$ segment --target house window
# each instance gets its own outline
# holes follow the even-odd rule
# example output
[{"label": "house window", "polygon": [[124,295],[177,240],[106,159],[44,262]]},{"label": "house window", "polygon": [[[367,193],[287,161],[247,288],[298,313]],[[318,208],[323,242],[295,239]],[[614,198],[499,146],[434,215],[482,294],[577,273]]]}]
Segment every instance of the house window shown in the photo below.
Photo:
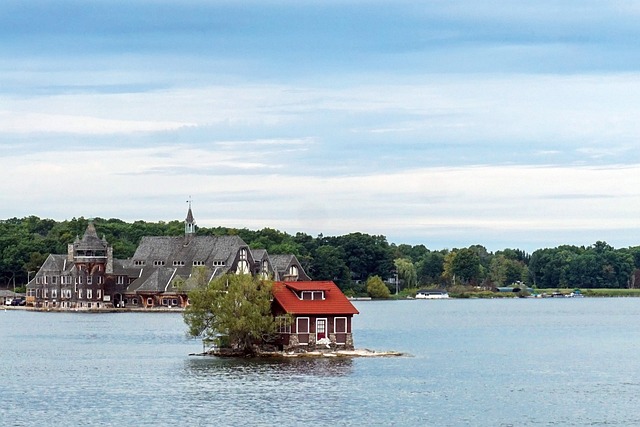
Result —
[{"label": "house window", "polygon": [[57,298],[57,291],[56,289],[52,289],[51,294],[52,298]]},{"label": "house window", "polygon": [[57,284],[57,276],[52,276],[52,284],[55,284],[53,285]]},{"label": "house window", "polygon": [[43,290],[43,298],[48,298],[48,289],[46,288],[44,289]]},{"label": "house window", "polygon": [[98,276],[98,284],[102,285],[103,284],[104,278],[103,276]]},{"label": "house window", "polygon": [[87,289],[87,299],[91,299],[92,297],[92,289]]},{"label": "house window", "polygon": [[100,289],[98,289],[97,292],[97,299],[100,299],[101,298],[101,294],[102,294]]},{"label": "house window", "polygon": [[185,261],[178,261],[174,260],[173,262],[173,266],[183,266],[185,265]]},{"label": "house window", "polygon": [[93,279],[92,281],[92,276],[87,276],[87,285],[92,285]]},{"label": "house window", "polygon": [[41,284],[41,277],[36,277],[36,284]]},{"label": "house window", "polygon": [[147,306],[152,306],[153,304],[153,299],[150,297],[148,297],[146,303],[147,301]]},{"label": "house window", "polygon": [[299,274],[297,266],[291,266],[289,269],[289,276],[292,278],[297,279]]},{"label": "house window", "polygon": [[305,300],[324,300],[324,291],[302,291],[301,294],[300,299]]},{"label": "house window", "polygon": [[346,344],[347,328],[347,317],[335,317],[334,320],[334,330],[336,342],[338,344]]},{"label": "house window", "polygon": [[81,288],[79,291],[78,289],[78,298],[81,299],[83,298],[83,292]]},{"label": "house window", "polygon": [[204,266],[205,264],[205,262],[203,261],[193,261],[193,266]]},{"label": "house window", "polygon": [[124,284],[124,276],[117,276],[117,284],[121,285]]},{"label": "house window", "polygon": [[277,316],[275,320],[276,320],[277,329],[279,333],[291,333],[291,323],[290,319],[286,316]]},{"label": "house window", "polygon": [[225,265],[225,261],[213,261],[213,265],[214,267],[223,266]]},{"label": "house window", "polygon": [[161,260],[155,260],[154,262],[154,266],[163,266],[165,265],[165,261]]},{"label": "house window", "polygon": [[309,317],[300,317],[296,319],[296,332],[298,336],[298,340],[300,345],[308,345],[309,341]]},{"label": "house window", "polygon": [[44,276],[44,284],[48,284],[48,276]]},{"label": "house window", "polygon": [[145,261],[143,260],[134,260],[134,266],[143,266],[145,265]]}]

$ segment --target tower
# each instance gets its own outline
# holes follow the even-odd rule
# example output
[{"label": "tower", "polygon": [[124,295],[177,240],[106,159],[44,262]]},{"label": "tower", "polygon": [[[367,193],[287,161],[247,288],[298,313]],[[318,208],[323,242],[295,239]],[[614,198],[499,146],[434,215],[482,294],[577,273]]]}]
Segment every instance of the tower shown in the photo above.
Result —
[{"label": "tower", "polygon": [[196,226],[191,207],[191,197],[188,201],[189,206],[187,215],[185,221],[185,244],[189,243],[194,235],[196,230]]}]

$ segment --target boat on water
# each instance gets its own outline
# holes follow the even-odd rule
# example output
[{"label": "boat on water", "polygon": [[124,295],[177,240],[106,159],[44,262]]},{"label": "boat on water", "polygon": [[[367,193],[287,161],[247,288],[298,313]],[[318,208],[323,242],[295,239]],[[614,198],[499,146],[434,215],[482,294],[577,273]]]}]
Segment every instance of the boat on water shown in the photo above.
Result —
[{"label": "boat on water", "polygon": [[449,297],[448,292],[444,290],[423,289],[416,292],[415,299],[448,299]]}]

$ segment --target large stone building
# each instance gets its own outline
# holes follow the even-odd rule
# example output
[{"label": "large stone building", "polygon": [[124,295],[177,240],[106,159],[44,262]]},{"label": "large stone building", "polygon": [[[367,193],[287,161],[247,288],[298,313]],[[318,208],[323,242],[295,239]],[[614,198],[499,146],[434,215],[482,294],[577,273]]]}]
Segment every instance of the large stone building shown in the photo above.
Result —
[{"label": "large stone building", "polygon": [[187,293],[196,284],[198,275],[208,281],[221,275],[228,273],[260,275],[278,281],[310,281],[295,255],[270,255],[264,250],[252,250],[239,236],[198,236],[190,205],[185,222],[185,236],[172,237],[166,236],[143,237],[132,258],[128,259],[114,259],[113,250],[104,237],[99,239],[94,224],[90,222],[82,238],[77,238],[69,247],[66,255],[50,254],[27,287],[27,303],[38,308],[53,309],[92,309],[136,307],[148,308],[159,307],[185,307],[188,303]]}]

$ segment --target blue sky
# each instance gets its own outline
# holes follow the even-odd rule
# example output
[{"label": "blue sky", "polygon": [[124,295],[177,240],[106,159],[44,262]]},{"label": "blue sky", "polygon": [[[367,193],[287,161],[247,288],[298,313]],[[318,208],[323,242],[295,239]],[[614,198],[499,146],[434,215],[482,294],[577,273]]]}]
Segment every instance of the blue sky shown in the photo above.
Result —
[{"label": "blue sky", "polygon": [[0,187],[0,218],[33,215],[61,220],[82,216],[154,221],[184,219],[187,198],[191,196],[198,225],[277,229],[293,233],[338,235],[356,231],[384,235],[393,243],[424,244],[432,250],[481,244],[493,251],[509,247],[529,250],[566,244],[589,245],[601,239],[617,247],[639,245],[640,109],[640,5],[631,1],[424,1],[159,1],[3,1],[0,5]]}]

